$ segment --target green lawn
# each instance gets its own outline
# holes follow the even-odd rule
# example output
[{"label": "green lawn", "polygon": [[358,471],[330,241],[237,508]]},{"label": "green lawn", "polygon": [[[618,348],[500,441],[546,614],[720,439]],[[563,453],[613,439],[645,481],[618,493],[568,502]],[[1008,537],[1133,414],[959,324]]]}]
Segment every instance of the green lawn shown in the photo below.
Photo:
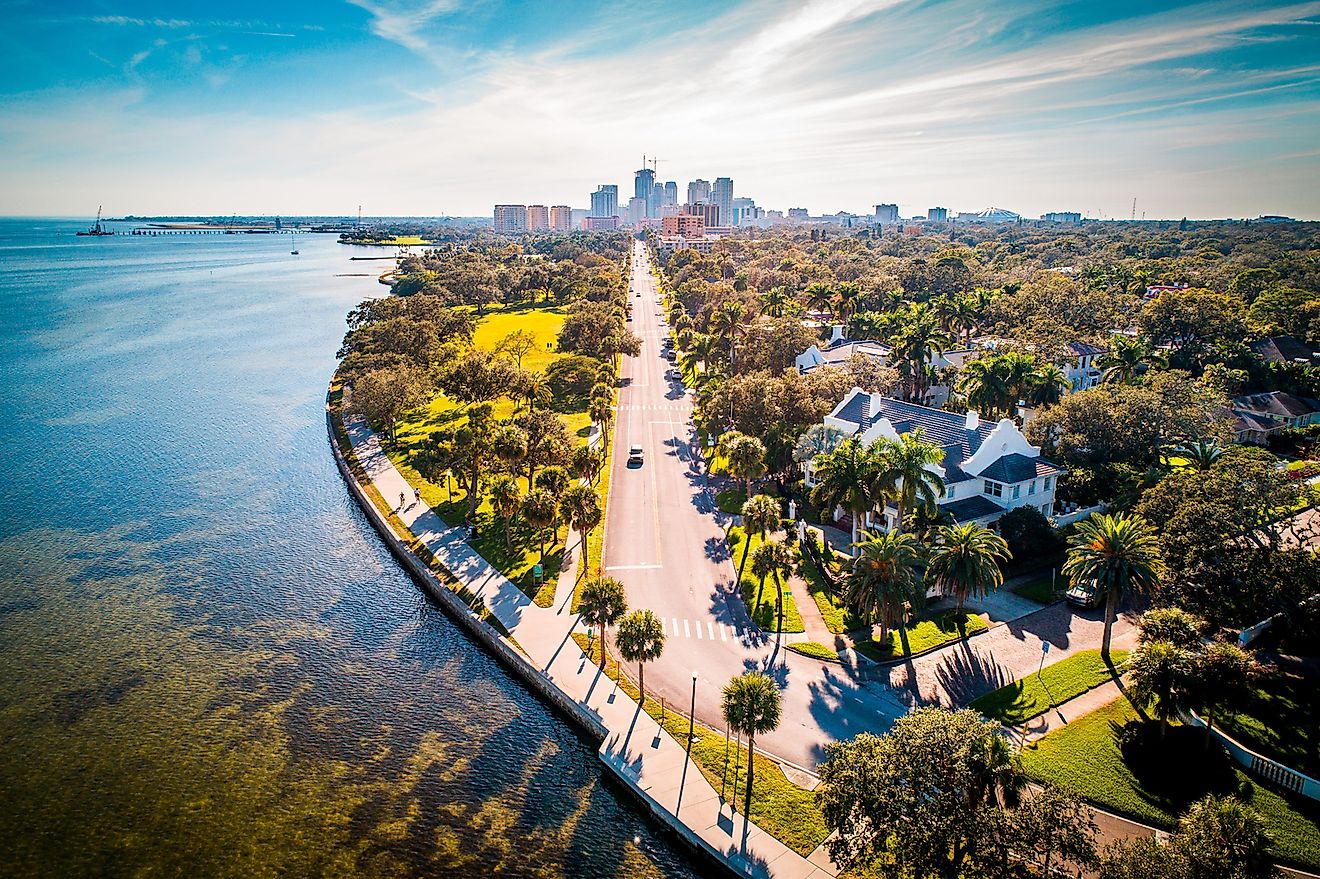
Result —
[{"label": "green lawn", "polygon": [[831,633],[840,634],[859,629],[866,628],[866,623],[844,604],[830,589],[814,559],[808,553],[799,553],[799,572]]},{"label": "green lawn", "polygon": [[[1118,735],[1128,723],[1138,722],[1137,713],[1122,697],[1104,708],[1075,720],[1021,751],[1022,767],[1034,780],[1066,787],[1099,806],[1168,829],[1187,806],[1208,793],[1235,794],[1260,812],[1275,842],[1275,851],[1280,859],[1312,871],[1320,867],[1320,808],[1313,802],[1289,799],[1259,784],[1228,762],[1221,749],[1213,749],[1208,756],[1201,748],[1201,731],[1178,727],[1170,729],[1163,747],[1150,745],[1144,752],[1130,745],[1121,750]],[[1146,741],[1157,741],[1147,730]]]},{"label": "green lawn", "polygon": [[[751,538],[747,561],[740,585],[740,593],[753,620],[760,629],[769,632],[779,631],[776,609],[776,587],[773,578],[768,578],[762,586],[752,574],[752,563],[756,550],[765,540],[762,536],[756,535]],[[783,588],[783,633],[799,633],[805,630],[792,593],[788,587],[788,583],[785,578],[781,584]],[[741,526],[730,526],[727,533],[727,540],[735,570],[742,559],[744,533]],[[760,591],[760,602],[755,601]]]},{"label": "green lawn", "polygon": [[[978,615],[965,613],[960,617],[952,610],[930,619],[919,620],[909,623],[906,629],[908,643],[911,654],[917,654],[958,640],[965,636],[987,629],[987,625]],[[906,656],[902,649],[902,642],[897,631],[890,631],[888,647],[872,640],[856,643],[855,648],[864,655],[876,661],[883,662]]]},{"label": "green lawn", "polygon": [[716,505],[722,512],[732,515],[739,515],[746,498],[746,491],[741,485],[737,487],[722,490],[716,493]]},{"label": "green lawn", "polygon": [[1280,674],[1264,677],[1238,712],[1216,718],[1216,726],[1245,746],[1312,777],[1320,777],[1320,728],[1315,720],[1320,714],[1320,689],[1314,682],[1295,675]]},{"label": "green lawn", "polygon": [[1061,598],[1067,587],[1067,579],[1060,577],[1052,578],[1047,573],[1046,575],[1034,578],[1020,585],[1013,587],[1011,591],[1016,594],[1042,604],[1051,604]]},{"label": "green lawn", "polygon": [[840,659],[839,654],[832,648],[818,642],[806,641],[787,644],[787,649],[808,657],[829,661],[836,661]]},{"label": "green lawn", "polygon": [[[810,854],[829,834],[813,793],[790,782],[777,763],[757,751],[750,816],[756,825],[802,856]],[[693,727],[697,740],[692,747],[691,756],[707,781],[717,790],[722,790],[727,801],[736,800],[741,811],[746,781],[746,743],[738,750],[735,742],[726,744],[725,736],[698,723]],[[660,701],[649,697],[643,708],[651,717],[662,724],[668,733],[680,742],[686,741],[689,725],[687,717],[672,710],[663,710]],[[593,662],[600,663],[600,647],[581,633],[573,633],[574,640]],[[627,675],[620,682],[621,687],[634,701],[639,698],[639,691]],[[612,679],[620,680],[618,666],[613,657],[608,657],[605,671]]]},{"label": "green lawn", "polygon": [[[975,699],[968,705],[990,719],[1005,724],[1018,724],[1040,715],[1050,708],[1082,694],[1113,679],[1110,671],[1101,658],[1098,649],[1080,652],[1027,677]],[[1127,658],[1127,651],[1112,651],[1111,656],[1116,666],[1120,668]]]}]

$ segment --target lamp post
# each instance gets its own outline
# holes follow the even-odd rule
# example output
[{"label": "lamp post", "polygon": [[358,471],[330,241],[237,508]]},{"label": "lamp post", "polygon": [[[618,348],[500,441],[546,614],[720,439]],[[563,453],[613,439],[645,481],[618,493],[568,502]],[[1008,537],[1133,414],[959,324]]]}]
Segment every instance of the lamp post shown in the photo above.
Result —
[{"label": "lamp post", "polygon": [[688,738],[689,744],[694,743],[696,739],[694,731],[695,702],[696,688],[698,674],[695,670],[692,673],[692,683],[691,708],[689,716],[689,734]]}]

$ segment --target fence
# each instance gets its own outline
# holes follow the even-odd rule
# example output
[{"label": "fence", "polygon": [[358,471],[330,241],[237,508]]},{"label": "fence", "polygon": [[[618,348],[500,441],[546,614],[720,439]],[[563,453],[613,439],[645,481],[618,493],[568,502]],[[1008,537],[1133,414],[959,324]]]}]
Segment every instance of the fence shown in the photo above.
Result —
[{"label": "fence", "polygon": [[[1234,761],[1274,785],[1320,802],[1320,782],[1269,758],[1252,751],[1217,729],[1212,729],[1210,734],[1223,744]],[[1184,723],[1198,728],[1205,728],[1205,722],[1193,712],[1181,712]]]}]

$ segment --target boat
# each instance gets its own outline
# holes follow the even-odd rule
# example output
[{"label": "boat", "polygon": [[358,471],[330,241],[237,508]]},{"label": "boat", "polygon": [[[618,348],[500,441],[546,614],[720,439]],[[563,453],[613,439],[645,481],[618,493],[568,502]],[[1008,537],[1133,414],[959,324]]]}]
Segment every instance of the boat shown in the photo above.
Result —
[{"label": "boat", "polygon": [[87,236],[94,237],[111,236],[115,234],[114,232],[105,227],[102,221],[102,206],[98,206],[98,210],[95,223],[90,229],[76,233],[77,236]]},{"label": "boat", "polygon": [[298,255],[299,251],[294,240],[294,235],[290,235],[292,248],[290,252],[291,255]]}]

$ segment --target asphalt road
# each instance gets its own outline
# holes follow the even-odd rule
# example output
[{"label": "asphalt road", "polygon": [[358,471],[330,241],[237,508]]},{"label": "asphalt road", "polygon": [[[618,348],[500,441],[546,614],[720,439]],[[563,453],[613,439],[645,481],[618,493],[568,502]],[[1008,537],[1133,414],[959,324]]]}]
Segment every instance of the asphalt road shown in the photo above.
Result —
[{"label": "asphalt road", "polygon": [[[908,708],[895,691],[878,680],[864,680],[845,666],[812,660],[781,648],[775,637],[756,630],[734,589],[735,565],[729,557],[713,496],[694,447],[691,401],[678,381],[665,378],[671,365],[663,358],[661,344],[667,332],[646,249],[640,242],[634,244],[632,285],[633,330],[642,340],[641,356],[624,360],[613,442],[612,470],[605,531],[604,568],[625,584],[631,608],[649,608],[665,621],[666,643],[662,658],[646,667],[647,693],[688,712],[696,673],[696,717],[713,728],[724,729],[720,706],[721,689],[731,677],[753,668],[768,671],[783,687],[783,715],[779,730],[758,738],[758,746],[786,761],[812,770],[823,756],[823,744],[867,730],[882,732]],[[629,446],[643,447],[642,465],[627,464]]]}]

